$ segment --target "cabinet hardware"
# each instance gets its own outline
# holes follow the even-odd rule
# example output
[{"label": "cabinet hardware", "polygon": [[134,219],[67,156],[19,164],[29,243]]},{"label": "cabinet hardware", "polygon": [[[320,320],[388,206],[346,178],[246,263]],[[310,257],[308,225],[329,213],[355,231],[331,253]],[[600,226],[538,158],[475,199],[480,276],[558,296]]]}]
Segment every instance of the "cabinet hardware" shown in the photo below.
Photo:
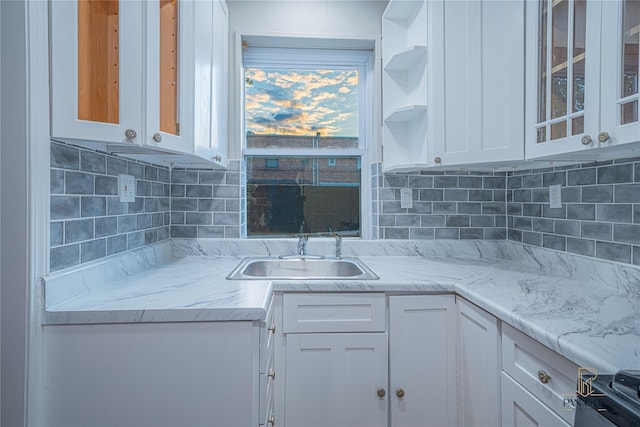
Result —
[{"label": "cabinet hardware", "polygon": [[222,158],[221,154],[217,153],[219,154],[217,154],[211,159],[217,162],[221,162]]},{"label": "cabinet hardware", "polygon": [[598,136],[598,140],[601,144],[610,140],[610,134],[609,136],[608,132],[601,132]]},{"label": "cabinet hardware", "polygon": [[125,137],[128,139],[132,139],[136,138],[137,134],[138,133],[134,130],[132,129],[129,129],[125,130]]},{"label": "cabinet hardware", "polygon": [[542,384],[547,384],[550,382],[551,378],[544,370],[539,370],[538,373],[538,378]]},{"label": "cabinet hardware", "polygon": [[593,141],[591,137],[592,136],[586,135],[582,137],[581,142],[584,145],[588,145],[592,143]]},{"label": "cabinet hardware", "polygon": [[441,157],[435,157],[434,162],[437,164],[441,164],[442,162],[442,161]]},{"label": "cabinet hardware", "polygon": [[152,138],[154,141],[158,143],[161,142],[162,138],[161,134],[157,132],[155,132]]},{"label": "cabinet hardware", "polygon": [[382,399],[383,398],[385,397],[386,393],[384,389],[383,388],[379,388],[377,391],[377,396]]},{"label": "cabinet hardware", "polygon": [[275,334],[276,330],[276,326],[274,325],[270,326],[268,329],[271,333]]},{"label": "cabinet hardware", "polygon": [[275,426],[275,417],[276,416],[272,415],[269,420],[268,423],[268,425],[272,427]]},{"label": "cabinet hardware", "polygon": [[405,391],[401,388],[396,391],[396,396],[400,399],[402,399],[405,395]]},{"label": "cabinet hardware", "polygon": [[276,372],[275,374],[275,369],[271,369],[271,370],[268,375],[269,378],[271,378],[271,380],[275,380]]}]

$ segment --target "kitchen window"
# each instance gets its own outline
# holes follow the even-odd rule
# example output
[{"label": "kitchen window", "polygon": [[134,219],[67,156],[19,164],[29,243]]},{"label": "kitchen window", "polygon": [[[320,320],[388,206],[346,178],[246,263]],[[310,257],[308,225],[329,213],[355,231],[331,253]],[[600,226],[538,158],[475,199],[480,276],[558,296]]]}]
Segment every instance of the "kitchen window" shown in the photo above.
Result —
[{"label": "kitchen window", "polygon": [[369,179],[362,166],[367,144],[367,118],[372,115],[367,106],[370,68],[372,64],[373,51],[369,49],[310,48],[253,46],[253,40],[245,41],[243,52],[244,88],[244,140],[243,153],[246,169],[247,237],[288,237],[296,233],[325,234],[332,230],[344,236],[361,237],[365,204],[363,185]]}]

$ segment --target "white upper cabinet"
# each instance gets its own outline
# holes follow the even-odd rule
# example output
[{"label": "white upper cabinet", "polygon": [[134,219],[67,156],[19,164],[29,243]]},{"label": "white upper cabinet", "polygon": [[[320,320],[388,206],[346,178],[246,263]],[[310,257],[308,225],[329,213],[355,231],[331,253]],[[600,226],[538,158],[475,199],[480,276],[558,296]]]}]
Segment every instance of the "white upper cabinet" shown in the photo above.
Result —
[{"label": "white upper cabinet", "polygon": [[[526,159],[546,157],[565,160],[582,160],[608,157],[628,148],[620,145],[640,141],[640,126],[638,120],[638,71],[639,67],[638,40],[640,21],[640,11],[636,2],[622,1],[549,0],[527,3],[527,27],[536,30],[527,33],[527,94]],[[618,150],[601,150],[605,147],[618,147]]]},{"label": "white upper cabinet", "polygon": [[483,1],[482,0],[433,2],[432,7],[433,38],[430,43],[432,51],[433,104],[431,108],[430,122],[433,127],[433,164],[437,166],[452,166],[474,164],[492,164],[509,166],[509,162],[524,160],[524,147],[522,141],[524,130],[524,1]]},{"label": "white upper cabinet", "polygon": [[482,163],[486,164],[523,160],[525,151],[522,142],[524,130],[524,1],[421,1],[391,0],[383,16],[382,28],[383,72],[383,132],[382,137],[384,169],[397,171],[417,169],[425,167],[446,167]]},{"label": "white upper cabinet", "polygon": [[191,155],[198,154],[208,162],[213,161],[218,153],[195,148],[212,145],[212,126],[222,126],[213,120],[214,106],[223,103],[226,115],[226,94],[224,101],[213,100],[213,58],[226,50],[228,20],[214,51],[214,32],[212,23],[219,1],[152,0],[147,2],[117,1],[72,1],[56,0],[51,3],[51,84],[52,137],[82,143],[94,142],[98,147],[131,156],[164,152]]}]

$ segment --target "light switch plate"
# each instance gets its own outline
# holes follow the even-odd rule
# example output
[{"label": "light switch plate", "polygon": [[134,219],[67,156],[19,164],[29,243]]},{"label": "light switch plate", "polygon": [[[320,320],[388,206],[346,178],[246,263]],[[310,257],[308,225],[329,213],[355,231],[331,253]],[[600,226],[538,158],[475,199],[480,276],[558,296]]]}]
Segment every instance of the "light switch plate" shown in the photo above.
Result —
[{"label": "light switch plate", "polygon": [[135,176],[121,174],[119,177],[119,188],[118,193],[120,202],[124,202],[128,203],[135,202]]},{"label": "light switch plate", "polygon": [[400,190],[401,202],[401,208],[411,208],[413,207],[412,198],[412,190],[409,188],[401,188]]},{"label": "light switch plate", "polygon": [[561,185],[552,185],[550,186],[549,187],[549,198],[550,208],[556,209],[562,207]]}]

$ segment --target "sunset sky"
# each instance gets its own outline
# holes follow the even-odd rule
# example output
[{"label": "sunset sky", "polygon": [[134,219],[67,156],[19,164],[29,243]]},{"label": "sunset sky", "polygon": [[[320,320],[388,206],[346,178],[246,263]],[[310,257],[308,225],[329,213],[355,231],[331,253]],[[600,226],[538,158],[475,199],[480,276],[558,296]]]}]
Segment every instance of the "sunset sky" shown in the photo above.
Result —
[{"label": "sunset sky", "polygon": [[246,130],[260,134],[315,135],[318,131],[323,136],[358,136],[358,70],[296,70],[245,68],[245,77],[252,81],[246,84]]}]

